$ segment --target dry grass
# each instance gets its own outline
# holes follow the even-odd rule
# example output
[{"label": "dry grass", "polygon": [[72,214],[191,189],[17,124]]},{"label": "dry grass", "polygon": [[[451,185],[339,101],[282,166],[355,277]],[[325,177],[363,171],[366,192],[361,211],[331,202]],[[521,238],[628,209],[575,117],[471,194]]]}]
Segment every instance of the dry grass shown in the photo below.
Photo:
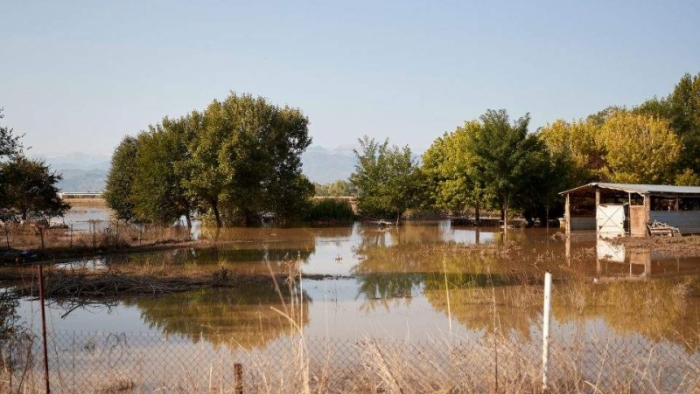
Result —
[{"label": "dry grass", "polygon": [[[299,280],[298,262],[290,260],[281,265],[269,265],[270,277],[274,278],[282,305],[272,309],[287,322],[290,330],[256,348],[230,347],[152,336],[81,336],[66,334],[69,340],[57,336],[52,344],[52,386],[55,392],[84,393],[237,393],[237,384],[233,364],[243,365],[243,388],[245,393],[494,393],[542,393],[541,334],[530,322],[522,332],[507,330],[512,326],[498,307],[505,306],[521,309],[540,308],[542,296],[540,285],[523,276],[520,285],[467,289],[463,292],[453,289],[447,303],[452,303],[451,312],[458,321],[463,309],[472,305],[476,314],[467,316],[484,320],[483,335],[477,338],[461,338],[451,332],[425,343],[368,338],[358,341],[307,338],[304,331],[303,289]],[[584,320],[568,328],[554,327],[550,351],[549,391],[560,393],[694,393],[700,392],[700,355],[692,344],[685,348],[663,339],[655,341],[633,336],[592,336]],[[644,311],[669,309],[664,302],[679,303],[689,294],[689,283],[680,282],[647,291],[630,284],[603,287],[578,282],[555,285],[556,308],[574,311],[592,306],[605,306],[618,300],[622,294],[632,295],[632,301],[645,299],[651,304],[640,308],[642,318],[654,322]],[[37,348],[35,343],[33,357],[18,358],[16,363],[7,363],[0,377],[0,392],[41,393],[43,383]],[[687,333],[683,336],[691,343],[698,343],[700,335]],[[235,343],[236,338],[222,338],[221,343]]]},{"label": "dry grass", "polygon": [[[214,347],[202,340],[198,343],[155,337],[130,337],[117,344],[109,337],[52,346],[52,381],[56,391],[71,393],[236,393],[233,363],[242,363],[244,370],[244,392],[267,393],[542,393],[540,332],[535,329],[541,316],[542,289],[538,279],[524,270],[507,274],[491,275],[487,264],[482,275],[489,275],[485,286],[470,282],[452,283],[445,264],[439,282],[445,286],[426,292],[426,298],[437,309],[445,307],[451,317],[482,335],[477,338],[458,338],[451,333],[427,343],[398,342],[371,338],[353,342],[325,338],[319,341],[309,339],[304,332],[305,308],[297,261],[287,261],[282,264],[269,266],[269,278],[274,279],[283,305],[273,310],[288,323],[289,329],[273,341],[262,341],[266,346],[253,349]],[[550,354],[549,391],[560,393],[700,393],[700,335],[686,332],[681,335],[687,346],[668,340],[670,328],[683,313],[687,300],[695,292],[690,281],[660,281],[647,284],[623,283],[600,285],[573,280],[555,284],[554,313],[558,321],[569,323],[568,328],[555,327]],[[41,371],[35,352],[33,362],[6,363],[0,375],[0,392],[35,393],[43,390]],[[614,306],[616,314],[607,319],[613,330],[600,337],[592,337],[581,314],[587,309],[611,310]],[[464,248],[484,257],[517,255],[520,251],[516,244],[504,246],[450,246],[445,255],[463,256]],[[156,275],[169,280],[178,278],[168,264],[148,263],[120,268],[120,276]],[[196,267],[188,275],[227,281],[232,273]],[[522,322],[506,322],[516,317],[498,312],[503,306],[531,314]],[[115,272],[93,274],[79,272],[87,278],[104,280]],[[623,330],[615,336],[615,329],[634,326],[634,336]],[[585,259],[592,251],[583,249],[575,259]],[[223,339],[221,343],[236,342],[236,337]]]},{"label": "dry grass", "polygon": [[63,201],[71,205],[71,209],[80,209],[81,207],[100,208],[109,209],[106,200],[103,198],[67,198]]},{"label": "dry grass", "polygon": [[148,225],[127,225],[115,222],[96,222],[94,227],[86,231],[75,231],[68,228],[60,228],[40,229],[34,226],[11,225],[7,235],[1,230],[2,240],[1,244],[7,251],[9,243],[9,252],[1,250],[0,263],[19,262],[25,262],[28,258],[16,252],[19,250],[29,250],[34,254],[33,260],[43,260],[72,257],[80,257],[90,253],[104,253],[128,250],[132,251],[145,250],[163,246],[185,246],[191,243],[189,228],[167,227]]},{"label": "dry grass", "polygon": [[[52,347],[52,392],[68,393],[236,393],[236,380],[233,364],[242,363],[243,388],[245,393],[494,393],[542,393],[542,375],[539,343],[501,335],[486,336],[479,340],[441,339],[421,344],[380,340],[369,338],[355,343],[329,340],[310,341],[297,333],[281,339],[267,349],[241,352],[218,351],[192,343],[184,347],[153,336],[143,343],[135,336],[128,346],[115,344],[114,340],[93,340],[91,347],[71,346],[68,350]],[[700,388],[700,371],[697,361],[676,352],[664,344],[641,347],[605,338],[584,338],[575,336],[571,341],[557,338],[550,349],[549,390],[558,393],[696,393]],[[24,369],[4,368],[0,373],[1,392],[34,393],[43,392],[43,376],[38,357]]]},{"label": "dry grass", "polygon": [[663,251],[686,254],[693,256],[700,255],[700,235],[692,235],[688,236],[674,237],[661,236],[641,238],[631,237],[621,237],[613,239],[612,242],[625,245],[626,248],[648,250]]},{"label": "dry grass", "polygon": [[[272,285],[275,281],[284,282],[290,280],[289,275],[298,275],[298,273],[291,273],[285,264],[276,265],[268,272],[249,273],[236,270],[236,266],[223,263],[219,265],[195,265],[173,266],[167,263],[156,263],[149,259],[144,262],[120,264],[114,267],[108,266],[103,269],[95,269],[91,267],[78,267],[66,269],[49,266],[45,271],[46,296],[52,298],[73,299],[78,304],[82,298],[94,299],[133,295],[159,296],[165,294],[179,293],[206,287],[233,287],[245,284]],[[19,267],[0,271],[0,277],[9,278],[14,273],[15,283],[11,291],[16,297],[38,296],[38,287],[36,283],[36,270],[32,267]]]}]

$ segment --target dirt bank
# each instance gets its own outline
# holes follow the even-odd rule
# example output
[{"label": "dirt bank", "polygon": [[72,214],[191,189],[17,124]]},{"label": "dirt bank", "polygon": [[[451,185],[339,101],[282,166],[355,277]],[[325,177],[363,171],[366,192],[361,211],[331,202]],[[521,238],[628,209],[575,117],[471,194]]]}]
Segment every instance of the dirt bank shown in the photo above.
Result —
[{"label": "dirt bank", "polygon": [[614,243],[623,245],[629,249],[643,249],[648,250],[663,251],[693,255],[700,255],[700,236],[696,235],[673,237],[665,236],[659,236],[642,238],[630,237],[620,237],[613,240]]}]

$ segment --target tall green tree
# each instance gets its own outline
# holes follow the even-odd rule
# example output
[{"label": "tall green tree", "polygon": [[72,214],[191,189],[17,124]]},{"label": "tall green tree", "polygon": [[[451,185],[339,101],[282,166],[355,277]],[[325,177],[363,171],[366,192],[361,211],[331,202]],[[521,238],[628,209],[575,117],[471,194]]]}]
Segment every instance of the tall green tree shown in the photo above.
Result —
[{"label": "tall green tree", "polygon": [[562,189],[576,186],[601,179],[601,171],[604,165],[604,159],[605,151],[599,144],[597,136],[604,120],[590,118],[586,121],[580,120],[569,123],[560,119],[541,128],[537,134],[539,139],[543,141],[549,150],[556,164],[560,170],[565,170],[567,180]]},{"label": "tall green tree", "polygon": [[337,180],[337,181],[323,185],[315,184],[315,196],[332,196],[336,197],[343,196],[353,196],[357,194],[357,190],[346,180]]},{"label": "tall green tree", "polygon": [[137,139],[130,136],[125,136],[115,150],[112,157],[110,169],[107,176],[104,194],[105,199],[109,205],[115,212],[117,219],[122,220],[129,221],[136,218],[132,193],[132,187],[134,179],[136,175],[136,162],[139,146]]},{"label": "tall green tree", "polygon": [[60,174],[51,171],[49,167],[41,161],[32,160],[20,155],[16,155],[6,162],[0,163],[0,208],[3,220],[9,219],[15,221],[33,219],[45,219],[62,216],[71,207],[59,198],[57,184],[62,178]]},{"label": "tall green tree", "polygon": [[389,146],[389,141],[387,140],[380,144],[366,136],[359,140],[361,150],[354,150],[358,161],[354,172],[350,177],[350,182],[358,191],[357,201],[360,214],[365,216],[386,217],[395,217],[397,225],[406,210],[417,205],[418,189],[420,173],[417,164],[413,158],[410,148],[406,147]]},{"label": "tall green tree", "polygon": [[131,220],[136,218],[166,223],[185,214],[189,221],[189,213],[195,211],[212,214],[217,226],[240,221],[251,224],[259,220],[262,214],[272,213],[282,223],[306,216],[314,186],[302,173],[300,156],[311,142],[308,132],[308,120],[299,109],[272,105],[263,98],[232,93],[222,101],[213,101],[203,112],[195,111],[179,119],[165,118],[162,123],[151,127],[137,138],[126,137],[115,151],[105,193],[108,202],[120,219]]},{"label": "tall green tree", "polygon": [[528,196],[537,191],[543,175],[548,173],[551,165],[551,159],[545,145],[536,135],[528,134],[529,115],[524,116],[511,124],[507,112],[503,110],[489,110],[480,117],[481,125],[477,132],[470,136],[470,144],[474,159],[475,174],[484,186],[488,194],[494,197],[494,201],[501,209],[506,226],[510,208],[520,207],[521,201],[526,201]]},{"label": "tall green tree", "polygon": [[[682,148],[678,162],[678,173],[684,173],[687,181],[688,174],[692,177],[700,175],[700,72],[696,75],[685,74],[675,86],[673,91],[667,97],[661,98],[654,97],[631,110],[635,113],[647,115],[668,120],[671,128],[680,140]],[[696,175],[691,174],[688,169]]]},{"label": "tall green tree", "polygon": [[180,178],[175,170],[175,163],[182,159],[185,154],[185,138],[183,134],[181,122],[185,120],[173,120],[165,118],[161,124],[149,127],[149,132],[140,134],[137,139],[138,150],[135,162],[135,172],[131,192],[135,215],[141,220],[166,224],[171,223],[183,216],[186,218],[187,224],[191,227],[192,200],[186,195]]},{"label": "tall green tree", "polygon": [[279,220],[283,222],[304,218],[311,206],[311,198],[314,194],[314,186],[302,173],[301,156],[311,143],[311,139],[308,133],[308,119],[300,110],[288,107],[276,108],[273,114],[272,127],[269,129],[265,128],[260,138],[261,145],[269,148],[268,166],[263,184],[266,196],[267,209],[275,213]]},{"label": "tall green tree", "polygon": [[189,142],[187,158],[177,166],[183,175],[183,185],[188,195],[195,196],[211,210],[218,227],[224,224],[223,209],[230,220],[240,219],[247,224],[257,221],[261,213],[269,211],[284,221],[303,216],[314,187],[302,174],[300,156],[311,142],[308,132],[308,120],[299,110],[287,107],[281,108],[268,103],[264,98],[231,93],[225,100],[212,102],[203,113],[193,112],[189,119],[189,128],[194,137]]},{"label": "tall green tree", "polygon": [[203,112],[194,111],[181,119],[182,132],[186,142],[185,153],[181,160],[175,162],[174,168],[186,195],[191,201],[199,201],[198,207],[200,211],[209,211],[213,214],[217,227],[223,226],[223,220],[221,216],[221,201],[224,196],[228,182],[220,155],[220,149],[225,137],[225,131],[221,123],[221,116],[206,113],[216,108],[216,101]]},{"label": "tall green tree", "polygon": [[[21,135],[14,135],[13,130],[7,126],[0,125],[0,158],[7,156],[13,155],[18,153],[22,151],[22,146],[20,141]],[[3,110],[4,109],[0,108],[0,120],[4,118]]]},{"label": "tall green tree", "polygon": [[671,116],[670,123],[671,127],[680,138],[684,148],[681,155],[680,160],[681,165],[686,168],[691,168],[696,174],[700,174],[700,72],[694,76],[686,73],[676,85],[673,91],[667,100],[670,105]]},{"label": "tall green tree", "polygon": [[486,200],[484,186],[476,173],[475,158],[470,143],[472,134],[477,133],[482,126],[479,122],[472,121],[465,124],[452,133],[446,133],[435,141],[423,156],[422,168],[429,192],[430,199],[436,208],[446,210],[452,213],[462,213],[467,207],[474,207],[476,219],[478,222],[480,209]]},{"label": "tall green tree", "polygon": [[604,166],[601,171],[601,175],[604,180],[625,183],[672,184],[678,171],[678,162],[681,151],[681,144],[677,136],[670,128],[667,120],[650,116],[621,111],[608,118],[600,129],[597,135],[598,145],[604,148],[605,152]]}]

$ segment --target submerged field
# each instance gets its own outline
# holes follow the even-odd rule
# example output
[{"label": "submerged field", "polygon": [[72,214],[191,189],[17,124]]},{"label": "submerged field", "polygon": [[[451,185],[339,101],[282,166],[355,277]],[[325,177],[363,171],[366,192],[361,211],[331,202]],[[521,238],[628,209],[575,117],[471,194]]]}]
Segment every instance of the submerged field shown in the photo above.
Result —
[{"label": "submerged field", "polygon": [[[187,248],[59,262],[49,270],[55,288],[77,286],[78,291],[55,294],[49,301],[47,322],[53,347],[51,364],[55,387],[66,392],[79,392],[88,386],[96,392],[237,392],[232,364],[241,363],[246,391],[261,392],[476,392],[538,392],[541,388],[542,279],[546,270],[554,274],[551,386],[562,392],[697,392],[700,363],[700,255],[689,248],[657,248],[649,244],[599,240],[592,233],[564,237],[558,229],[490,230],[451,227],[449,222],[413,222],[393,229],[359,225],[339,228],[239,228],[193,234],[208,243],[206,248]],[[21,281],[6,282],[7,294],[22,295],[14,304],[15,323],[37,333],[40,317],[31,275]],[[179,291],[108,291],[117,278],[139,278],[145,286],[200,281]],[[33,368],[25,372],[24,386],[29,392],[40,383],[41,374]],[[99,292],[88,293],[88,280],[103,280]],[[21,369],[11,373],[16,388]]]}]

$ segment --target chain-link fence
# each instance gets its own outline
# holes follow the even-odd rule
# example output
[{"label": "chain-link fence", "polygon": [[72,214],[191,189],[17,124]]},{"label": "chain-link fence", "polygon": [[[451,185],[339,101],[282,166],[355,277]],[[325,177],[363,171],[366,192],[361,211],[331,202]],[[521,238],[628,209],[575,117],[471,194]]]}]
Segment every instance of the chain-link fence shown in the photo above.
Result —
[{"label": "chain-link fence", "polygon": [[22,261],[30,258],[32,254],[41,253],[41,251],[55,251],[68,250],[73,251],[113,249],[135,246],[151,245],[169,242],[178,242],[187,241],[192,238],[191,230],[183,224],[178,226],[167,226],[151,224],[129,223],[106,220],[87,220],[89,221],[50,226],[46,224],[26,224],[22,225],[15,223],[0,224],[0,236],[2,240],[0,248],[0,261]]},{"label": "chain-link fence", "polygon": [[[195,340],[177,335],[53,332],[47,339],[51,391],[57,393],[142,393],[165,392],[188,393],[283,393],[304,392],[307,387],[313,392],[451,392],[541,392],[542,386],[541,333],[534,332],[526,339],[520,335],[484,333],[473,339],[443,337],[433,341],[398,341],[370,338],[352,340],[286,335],[252,347],[227,336],[202,338]],[[700,351],[667,341],[652,341],[640,335],[593,338],[588,334],[562,326],[553,332],[550,347],[548,386],[552,392],[625,392],[696,393],[700,391]],[[45,381],[41,335],[26,333],[2,343],[0,392],[43,393]]]}]

